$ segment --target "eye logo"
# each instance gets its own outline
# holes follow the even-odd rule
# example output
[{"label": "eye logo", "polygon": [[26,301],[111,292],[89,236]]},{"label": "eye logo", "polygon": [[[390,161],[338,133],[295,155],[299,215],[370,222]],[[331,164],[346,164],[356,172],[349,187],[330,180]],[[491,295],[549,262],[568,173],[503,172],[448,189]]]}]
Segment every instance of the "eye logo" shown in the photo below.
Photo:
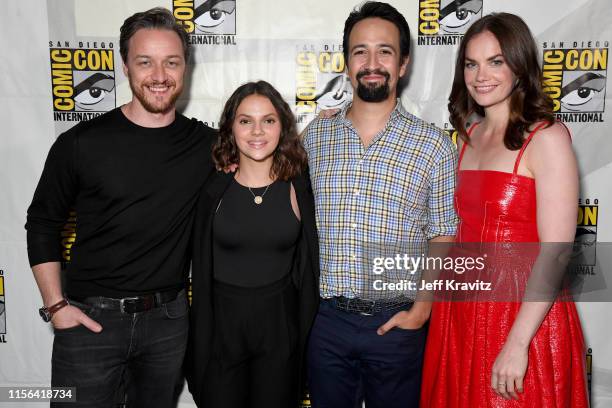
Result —
[{"label": "eye logo", "polygon": [[544,49],[543,56],[543,90],[549,95],[553,102],[553,110],[559,119],[568,122],[602,122],[605,109],[605,102],[607,75],[608,48],[561,48],[557,49]]},{"label": "eye logo", "polygon": [[109,105],[110,99],[106,97],[114,90],[115,86],[114,78],[112,76],[97,72],[88,77],[74,87],[74,98],[76,107],[80,110],[87,111],[97,111],[102,110],[106,111],[110,108],[104,105]]},{"label": "eye logo", "polygon": [[195,9],[194,17],[194,21],[196,28],[196,33],[211,34],[235,34],[235,13],[236,5],[235,0],[207,0]]},{"label": "eye logo", "polygon": [[114,53],[113,49],[86,49],[52,48],[50,51],[52,92],[55,121],[77,121],[90,119],[115,108],[115,90]]},{"label": "eye logo", "polygon": [[478,14],[482,9],[482,0],[454,1],[449,0],[443,1],[440,4],[449,3],[441,9],[439,23],[441,30],[450,34],[464,34],[472,21],[474,21],[479,17]]},{"label": "eye logo", "polygon": [[482,16],[483,0],[421,0],[419,6],[418,45],[453,45],[457,44],[460,38],[474,22]]},{"label": "eye logo", "polygon": [[[197,35],[236,35],[236,0],[173,0],[173,13],[178,23],[184,27],[187,33]],[[228,39],[222,43],[225,44],[230,41]]]},{"label": "eye logo", "polygon": [[[562,87],[560,102],[562,107],[570,111],[603,111],[603,106],[604,102],[603,93],[606,83],[606,77],[602,74],[590,72],[584,73],[570,73],[567,75],[569,83]],[[578,77],[570,81],[570,78],[574,76],[570,74],[580,74]]]},{"label": "eye logo", "polygon": [[350,82],[345,74],[340,74],[328,82],[323,84],[322,89],[315,97],[316,104],[319,110],[334,109],[341,109],[347,102],[352,100],[352,89]]}]

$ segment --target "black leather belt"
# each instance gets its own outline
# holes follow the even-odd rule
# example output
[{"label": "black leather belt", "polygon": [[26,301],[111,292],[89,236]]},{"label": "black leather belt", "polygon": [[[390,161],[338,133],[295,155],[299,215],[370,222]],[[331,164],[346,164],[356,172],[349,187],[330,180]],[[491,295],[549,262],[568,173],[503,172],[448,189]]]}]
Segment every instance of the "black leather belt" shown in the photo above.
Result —
[{"label": "black leather belt", "polygon": [[84,298],[69,296],[67,299],[102,309],[118,311],[129,314],[144,312],[163,305],[176,299],[179,293],[185,289],[175,289],[151,294],[130,297],[120,298],[113,298],[97,296]]},{"label": "black leather belt", "polygon": [[328,301],[337,309],[345,311],[350,313],[354,313],[368,316],[372,316],[383,312],[392,311],[409,310],[412,306],[414,301],[404,298],[377,300],[368,300],[356,298],[348,298],[343,296],[326,299],[323,300]]}]

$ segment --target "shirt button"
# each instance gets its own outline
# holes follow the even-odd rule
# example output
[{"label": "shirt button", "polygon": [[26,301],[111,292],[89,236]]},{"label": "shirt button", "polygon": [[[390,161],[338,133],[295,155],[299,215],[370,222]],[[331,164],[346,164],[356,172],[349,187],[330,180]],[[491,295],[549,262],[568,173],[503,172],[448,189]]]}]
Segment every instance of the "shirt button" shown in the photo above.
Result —
[{"label": "shirt button", "polygon": [[354,189],[353,193],[355,194],[353,195],[357,195],[355,196],[359,195],[359,190],[358,189]]},{"label": "shirt button", "polygon": [[356,255],[352,254],[351,257],[351,258],[354,262],[356,259]]},{"label": "shirt button", "polygon": [[354,230],[355,229],[357,228],[357,223],[352,223],[351,226]]}]

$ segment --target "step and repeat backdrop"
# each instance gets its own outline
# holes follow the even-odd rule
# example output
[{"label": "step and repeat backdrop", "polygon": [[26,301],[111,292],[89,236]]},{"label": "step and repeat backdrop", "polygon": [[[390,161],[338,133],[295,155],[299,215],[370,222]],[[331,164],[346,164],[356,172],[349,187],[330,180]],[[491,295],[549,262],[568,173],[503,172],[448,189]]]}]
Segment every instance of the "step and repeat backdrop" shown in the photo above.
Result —
[{"label": "step and repeat backdrop", "polygon": [[[0,151],[0,386],[40,386],[49,384],[52,332],[39,318],[40,297],[28,265],[25,238],[25,214],[51,143],[62,131],[130,101],[131,95],[119,53],[119,28],[128,15],[157,6],[170,8],[189,34],[193,52],[185,91],[178,103],[179,110],[216,128],[224,101],[238,85],[250,80],[264,79],[274,84],[294,110],[301,130],[322,109],[340,107],[352,99],[352,90],[346,75],[342,47],[342,29],[348,13],[356,4],[356,0],[128,0],[7,0],[0,4],[0,127],[2,132]],[[412,36],[411,62],[401,100],[409,111],[446,130],[453,139],[457,136],[448,121],[447,100],[451,85],[456,51],[466,29],[476,20],[489,12],[504,11],[518,14],[529,24],[540,48],[546,91],[554,100],[556,114],[570,128],[581,171],[580,211],[576,236],[592,245],[612,241],[612,163],[612,82],[607,80],[610,42],[612,38],[612,3],[608,0],[390,0],[407,18]],[[603,295],[578,304],[587,342],[587,358],[592,407],[612,407],[612,302]],[[605,265],[612,265],[609,254],[599,246],[582,259],[577,272],[586,279],[597,279],[599,286],[606,288]],[[76,225],[75,214],[69,214],[62,236],[65,261],[69,261]],[[181,397],[181,407],[195,406],[186,390]]]}]

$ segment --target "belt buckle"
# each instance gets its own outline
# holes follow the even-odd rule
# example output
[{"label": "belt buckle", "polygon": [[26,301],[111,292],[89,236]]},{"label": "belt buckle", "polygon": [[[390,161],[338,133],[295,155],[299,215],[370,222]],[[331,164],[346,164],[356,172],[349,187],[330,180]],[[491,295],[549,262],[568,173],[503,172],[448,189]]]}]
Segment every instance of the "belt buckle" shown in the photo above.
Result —
[{"label": "belt buckle", "polygon": [[377,301],[371,300],[362,300],[364,299],[360,300],[365,303],[369,303],[369,311],[360,311],[359,314],[365,316],[373,316],[374,314],[374,309],[376,302]]},{"label": "belt buckle", "polygon": [[149,304],[153,302],[147,302],[148,299],[140,297],[129,297],[120,299],[120,310],[122,313],[131,314],[140,312],[145,311],[151,308]]}]

